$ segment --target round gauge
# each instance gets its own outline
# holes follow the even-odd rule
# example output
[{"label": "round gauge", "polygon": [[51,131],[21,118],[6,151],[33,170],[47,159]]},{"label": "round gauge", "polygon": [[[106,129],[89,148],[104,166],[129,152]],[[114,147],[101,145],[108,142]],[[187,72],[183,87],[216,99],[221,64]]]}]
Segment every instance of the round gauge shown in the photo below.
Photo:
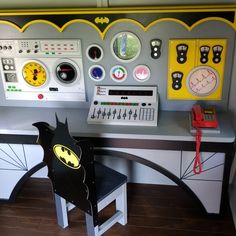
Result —
[{"label": "round gauge", "polygon": [[130,62],[136,60],[139,55],[141,51],[141,44],[139,38],[134,34],[130,32],[120,32],[112,39],[111,44],[111,51],[114,56],[118,61],[125,62]]},{"label": "round gauge", "polygon": [[71,63],[67,62],[62,62],[56,66],[56,75],[59,80],[60,81],[66,84],[69,84],[75,81],[77,77],[77,71],[75,67]]},{"label": "round gauge", "polygon": [[30,85],[34,87],[38,87],[42,86],[46,83],[47,79],[47,74],[46,69],[41,62],[35,61],[30,61],[26,63],[25,63],[22,69],[22,75],[25,81]]},{"label": "round gauge", "polygon": [[91,79],[95,81],[100,81],[104,79],[105,77],[105,71],[103,67],[99,65],[94,65],[89,68],[89,72],[88,73]]},{"label": "round gauge", "polygon": [[192,94],[198,96],[207,96],[213,93],[217,88],[218,87],[220,78],[216,70],[208,66],[199,66],[195,68],[188,74],[186,82],[187,82],[187,87]]},{"label": "round gauge", "polygon": [[87,56],[91,61],[96,62],[100,61],[103,57],[103,52],[102,48],[99,45],[93,44],[89,46],[87,50]]},{"label": "round gauge", "polygon": [[118,65],[117,65],[113,67],[112,68],[110,72],[110,75],[113,80],[117,82],[122,82],[126,79],[127,75],[127,71],[125,67]]},{"label": "round gauge", "polygon": [[147,81],[150,77],[150,69],[145,65],[139,65],[135,67],[133,71],[133,75],[136,80],[140,82],[142,82]]}]

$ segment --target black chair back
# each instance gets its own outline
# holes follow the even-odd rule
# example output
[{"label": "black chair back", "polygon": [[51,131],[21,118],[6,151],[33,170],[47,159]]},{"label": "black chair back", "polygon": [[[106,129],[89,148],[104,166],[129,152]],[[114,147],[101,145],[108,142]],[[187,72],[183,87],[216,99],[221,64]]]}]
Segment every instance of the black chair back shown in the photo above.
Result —
[{"label": "black chair back", "polygon": [[94,165],[94,156],[93,145],[87,140],[83,140],[77,141],[73,138],[71,136],[68,129],[68,125],[67,121],[64,123],[60,122],[56,116],[57,125],[55,129],[44,122],[38,122],[33,124],[39,131],[38,143],[44,148],[44,158],[43,160],[46,164],[48,168],[48,176],[52,183],[54,192],[65,199],[67,201],[72,203],[85,212],[93,216],[94,222],[97,222],[97,215],[98,217],[97,206],[96,185]]}]

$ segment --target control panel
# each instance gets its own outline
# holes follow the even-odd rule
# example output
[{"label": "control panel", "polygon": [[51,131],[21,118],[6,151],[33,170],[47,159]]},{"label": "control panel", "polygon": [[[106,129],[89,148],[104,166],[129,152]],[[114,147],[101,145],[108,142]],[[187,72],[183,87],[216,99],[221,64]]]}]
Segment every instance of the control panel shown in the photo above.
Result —
[{"label": "control panel", "polygon": [[65,55],[63,54],[69,55],[67,54],[72,55],[81,56],[81,49],[80,40],[64,40],[58,39],[54,40],[50,39],[46,40],[23,39],[21,40],[0,40],[0,55],[5,55],[15,57],[24,57],[26,56],[35,57],[35,55],[39,56],[43,56],[48,55],[52,56]]},{"label": "control panel", "polygon": [[1,75],[6,99],[11,100],[49,101],[85,101],[85,90],[84,83],[83,66],[81,50],[81,44],[80,40],[76,39],[71,40],[67,39],[49,39],[45,40],[27,39],[23,39],[19,40],[0,40],[0,63]]},{"label": "control panel", "polygon": [[151,86],[146,87],[134,86],[130,87],[126,86],[96,86],[94,90],[94,97],[92,102],[90,108],[87,120],[89,124],[119,125],[151,126],[157,126],[158,114],[158,94],[157,87]]}]

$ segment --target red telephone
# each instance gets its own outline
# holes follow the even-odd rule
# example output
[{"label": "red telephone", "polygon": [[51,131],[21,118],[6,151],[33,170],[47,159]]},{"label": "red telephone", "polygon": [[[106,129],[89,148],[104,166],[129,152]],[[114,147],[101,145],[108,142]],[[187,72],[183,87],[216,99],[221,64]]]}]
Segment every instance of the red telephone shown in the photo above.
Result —
[{"label": "red telephone", "polygon": [[202,109],[199,104],[195,104],[192,108],[192,126],[195,128],[217,128],[218,126],[218,122],[216,118],[216,113],[214,108],[208,108]]},{"label": "red telephone", "polygon": [[195,129],[196,127],[196,154],[193,171],[194,171],[195,174],[200,174],[202,171],[201,161],[200,154],[201,134],[201,128],[217,128],[218,126],[218,121],[217,121],[215,109],[213,108],[202,109],[199,104],[195,104],[192,108],[192,125]]}]

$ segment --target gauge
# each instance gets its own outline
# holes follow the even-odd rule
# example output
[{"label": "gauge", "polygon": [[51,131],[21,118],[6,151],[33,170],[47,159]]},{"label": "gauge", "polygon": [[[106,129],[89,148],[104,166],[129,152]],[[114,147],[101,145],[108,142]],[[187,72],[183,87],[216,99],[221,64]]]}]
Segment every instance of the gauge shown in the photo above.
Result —
[{"label": "gauge", "polygon": [[22,69],[22,75],[25,81],[30,85],[34,87],[39,87],[45,84],[47,80],[47,74],[46,69],[40,62],[36,61],[30,61],[25,64]]},{"label": "gauge", "polygon": [[135,67],[133,71],[133,75],[136,80],[140,82],[142,82],[147,81],[150,77],[150,69],[145,65],[139,65]]},{"label": "gauge", "polygon": [[66,84],[69,84],[75,81],[77,76],[77,71],[76,69],[71,63],[67,62],[61,62],[56,68],[56,75],[58,79],[62,82]]},{"label": "gauge", "polygon": [[191,71],[187,77],[186,83],[187,81],[187,86],[189,90],[193,95],[200,96],[207,96],[213,93],[217,88],[218,87],[220,78],[216,70],[208,66],[198,66]]},{"label": "gauge", "polygon": [[125,67],[118,65],[117,65],[113,67],[112,68],[110,72],[110,75],[113,80],[117,82],[122,82],[126,79],[127,75],[127,71]]},{"label": "gauge", "polygon": [[89,72],[88,73],[91,79],[95,81],[100,81],[104,79],[105,77],[105,71],[103,67],[99,65],[94,65],[89,68]]},{"label": "gauge", "polygon": [[103,57],[103,51],[101,47],[99,45],[93,44],[94,45],[90,45],[87,50],[87,57],[92,61],[96,62],[100,61]]}]

